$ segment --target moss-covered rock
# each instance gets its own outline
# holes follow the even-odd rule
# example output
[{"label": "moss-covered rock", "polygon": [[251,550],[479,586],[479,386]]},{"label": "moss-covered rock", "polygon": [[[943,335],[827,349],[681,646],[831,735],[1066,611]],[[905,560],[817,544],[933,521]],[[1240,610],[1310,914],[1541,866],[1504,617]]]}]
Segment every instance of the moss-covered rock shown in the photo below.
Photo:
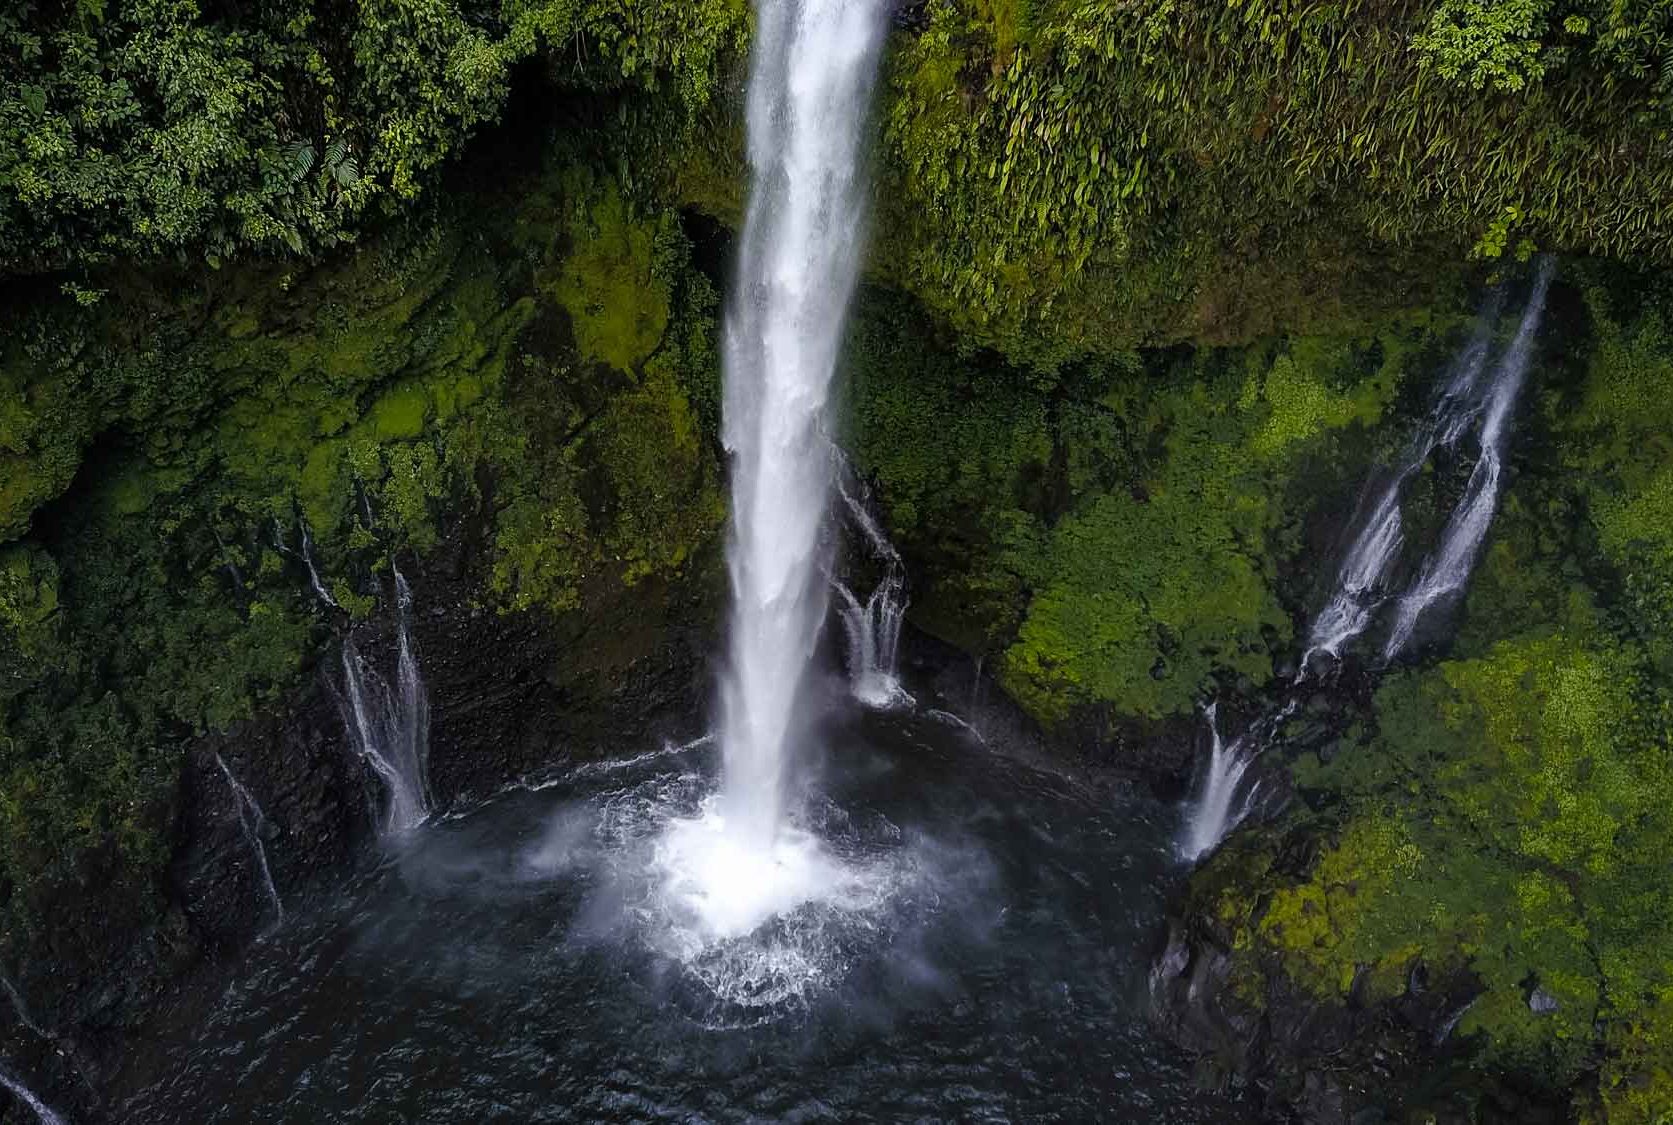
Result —
[{"label": "moss-covered rock", "polygon": [[[114,275],[94,312],[54,297],[8,306],[12,343],[0,365],[4,455],[21,467],[5,484],[7,544],[0,597],[0,900],[15,934],[50,933],[57,886],[94,850],[137,901],[162,910],[157,870],[168,850],[168,805],[185,744],[289,699],[332,629],[375,612],[391,552],[423,554],[461,536],[477,603],[495,611],[565,612],[613,587],[677,577],[703,555],[722,523],[715,441],[691,399],[716,387],[713,285],[696,273],[675,214],[650,199],[628,204],[620,183],[559,152],[552,173],[476,194],[316,265],[264,265],[212,271]],[[301,556],[307,551],[330,601],[316,595]]]}]

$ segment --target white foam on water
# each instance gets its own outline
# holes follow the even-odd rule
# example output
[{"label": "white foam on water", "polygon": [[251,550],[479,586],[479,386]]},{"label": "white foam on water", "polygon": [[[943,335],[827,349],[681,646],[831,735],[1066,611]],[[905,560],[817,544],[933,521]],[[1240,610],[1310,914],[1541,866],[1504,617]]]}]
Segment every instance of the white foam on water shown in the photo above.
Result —
[{"label": "white foam on water", "polygon": [[[599,868],[621,907],[620,918],[646,948],[673,964],[709,1000],[697,1021],[710,1028],[756,1025],[798,1009],[844,978],[855,950],[887,925],[898,895],[917,878],[919,865],[911,847],[896,847],[880,855],[844,855],[816,831],[792,818],[784,823],[768,848],[727,823],[725,797],[698,773],[665,774],[606,797],[586,814],[591,840],[582,844],[574,832],[581,817],[572,807],[558,812],[547,835],[528,853],[527,869],[557,873],[582,864]],[[812,821],[846,824],[838,811],[821,805],[813,809]]]}]

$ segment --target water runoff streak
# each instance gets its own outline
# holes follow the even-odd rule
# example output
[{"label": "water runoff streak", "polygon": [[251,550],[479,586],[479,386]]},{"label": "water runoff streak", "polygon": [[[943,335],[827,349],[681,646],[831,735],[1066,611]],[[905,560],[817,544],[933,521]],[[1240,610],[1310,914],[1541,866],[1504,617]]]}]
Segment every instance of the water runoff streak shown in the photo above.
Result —
[{"label": "water runoff streak", "polygon": [[[1297,679],[1302,681],[1315,665],[1333,666],[1347,645],[1369,629],[1392,598],[1393,618],[1381,655],[1385,663],[1395,660],[1410,643],[1417,624],[1426,610],[1463,592],[1494,514],[1501,485],[1510,418],[1524,383],[1555,266],[1550,258],[1541,261],[1515,335],[1485,382],[1499,300],[1492,298],[1439,389],[1432,409],[1395,469],[1369,490],[1367,512],[1344,558],[1333,594],[1314,622]],[[1279,713],[1262,719],[1228,745],[1220,735],[1215,707],[1207,708],[1211,740],[1179,845],[1180,856],[1192,862],[1210,853],[1251,810],[1257,793],[1247,783],[1250,769],[1298,701],[1293,697]],[[1401,595],[1391,593],[1404,536],[1400,507],[1406,487],[1439,448],[1452,448],[1477,425],[1479,452],[1468,483],[1434,550],[1424,558],[1417,575]]]},{"label": "water runoff streak", "polygon": [[64,1119],[49,1107],[30,1089],[4,1069],[0,1067],[0,1085],[31,1110],[42,1125],[65,1125]]},{"label": "water runoff streak", "polygon": [[238,819],[242,834],[250,848],[267,897],[274,914],[273,927],[277,928],[285,920],[283,906],[272,876],[261,834],[266,822],[266,817],[258,803],[236,776],[218,752],[215,756],[216,763],[234,794]]},{"label": "water runoff streak", "polygon": [[39,1037],[50,1038],[44,1028],[33,1019],[21,994],[9,977],[0,973],[0,989],[6,992],[18,1020],[24,1028]]}]

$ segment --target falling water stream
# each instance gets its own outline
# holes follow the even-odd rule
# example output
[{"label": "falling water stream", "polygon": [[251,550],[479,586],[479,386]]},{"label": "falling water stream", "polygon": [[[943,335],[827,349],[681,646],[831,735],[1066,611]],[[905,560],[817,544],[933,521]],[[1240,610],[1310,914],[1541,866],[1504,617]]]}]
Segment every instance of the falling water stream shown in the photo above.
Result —
[{"label": "falling water stream", "polygon": [[860,161],[869,103],[888,6],[883,0],[768,0],[759,7],[747,108],[749,157],[754,180],[743,230],[738,274],[725,331],[725,443],[733,455],[730,563],[733,604],[721,718],[726,816],[752,849],[769,848],[778,832],[798,702],[825,610],[823,527],[831,485],[826,409],[849,301],[856,281],[863,215]]},{"label": "falling water stream", "polygon": [[352,637],[345,638],[341,653],[343,688],[339,701],[352,746],[377,777],[383,792],[379,834],[388,839],[401,837],[423,822],[431,809],[427,775],[429,702],[411,635],[412,594],[403,574],[394,568],[397,609],[397,646],[394,684],[390,684],[363,655]]},{"label": "falling water stream", "polygon": [[1395,659],[1407,645],[1421,616],[1436,604],[1463,591],[1494,514],[1501,485],[1509,420],[1525,380],[1554,267],[1550,259],[1543,260],[1516,334],[1498,366],[1481,406],[1480,451],[1464,494],[1444,530],[1439,547],[1426,560],[1419,576],[1401,599],[1383,654],[1386,661]]},{"label": "falling water stream", "polygon": [[853,696],[865,706],[882,709],[910,705],[914,700],[902,689],[898,667],[899,643],[907,607],[905,563],[869,508],[867,495],[857,482],[847,480],[853,473],[843,461],[839,466],[838,491],[847,520],[858,530],[873,564],[882,568],[882,574],[863,603],[843,580],[833,578],[832,583],[840,602],[838,607],[845,635],[847,664]]},{"label": "falling water stream", "polygon": [[[1333,667],[1348,645],[1372,627],[1391,600],[1394,606],[1381,658],[1387,664],[1408,648],[1420,618],[1433,607],[1463,592],[1497,507],[1511,415],[1524,385],[1555,264],[1550,258],[1541,260],[1514,337],[1485,381],[1499,301],[1496,293],[1485,307],[1472,334],[1438,388],[1433,406],[1397,465],[1374,476],[1370,502],[1338,572],[1336,588],[1314,622],[1298,671],[1303,680],[1315,669]],[[1256,798],[1250,770],[1299,701],[1292,696],[1280,712],[1264,717],[1228,744],[1221,739],[1216,708],[1207,708],[1211,740],[1186,816],[1178,851],[1192,863],[1210,853],[1248,814]],[[1407,485],[1439,449],[1456,447],[1473,426],[1477,428],[1479,452],[1468,482],[1437,543],[1403,594],[1392,593],[1404,535],[1401,507]]]},{"label": "falling water stream", "polygon": [[9,977],[0,973],[0,989],[6,992],[18,1020],[26,1029],[36,1036],[44,1037],[48,1034],[32,1017],[21,994]]},{"label": "falling water stream", "polygon": [[672,824],[660,854],[667,895],[691,917],[687,943],[693,951],[749,933],[768,920],[809,900],[844,903],[868,900],[864,876],[845,870],[787,804],[791,765],[807,732],[805,691],[827,605],[829,541],[825,533],[832,479],[826,406],[857,271],[864,213],[860,168],[868,110],[888,8],[885,0],[766,0],[758,8],[747,107],[748,152],[753,178],[724,336],[724,441],[732,456],[729,561],[732,603],[718,730],[725,765],[719,794],[695,817]]},{"label": "falling water stream", "polygon": [[1489,356],[1491,320],[1498,299],[1496,294],[1478,320],[1474,333],[1454,362],[1451,373],[1440,388],[1429,415],[1413,437],[1397,467],[1370,493],[1375,499],[1344,556],[1334,593],[1315,619],[1301,663],[1303,675],[1316,664],[1339,660],[1345,647],[1368,628],[1389,594],[1385,584],[1404,540],[1401,505],[1406,486],[1439,447],[1450,446],[1460,438],[1476,413],[1473,391]]}]

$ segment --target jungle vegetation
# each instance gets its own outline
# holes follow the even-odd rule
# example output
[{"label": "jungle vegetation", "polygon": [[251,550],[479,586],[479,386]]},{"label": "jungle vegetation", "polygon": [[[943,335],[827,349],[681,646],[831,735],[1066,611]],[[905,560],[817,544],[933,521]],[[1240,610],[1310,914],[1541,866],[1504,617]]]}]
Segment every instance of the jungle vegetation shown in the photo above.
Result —
[{"label": "jungle vegetation", "polygon": [[[1479,290],[1541,250],[1563,255],[1562,286],[1502,513],[1451,647],[1385,679],[1343,745],[1295,763],[1302,799],[1272,828],[1247,835],[1198,877],[1194,893],[1234,936],[1251,1000],[1276,973],[1330,1002],[1394,987],[1414,958],[1477,978],[1482,996],[1461,1024],[1476,1066],[1562,1091],[1584,1121],[1657,1123],[1673,1100],[1673,774],[1673,447],[1673,0],[930,0],[898,9],[877,116],[875,239],[852,330],[845,425],[914,571],[916,624],[978,654],[1040,723],[1111,745],[1183,722],[1209,693],[1258,697],[1316,605],[1321,532],[1374,459],[1396,448]],[[722,272],[693,232],[734,221],[746,187],[737,99],[750,26],[739,0],[21,0],[0,13],[0,958],[53,943],[57,896],[93,880],[118,889],[112,913],[141,926],[161,909],[173,780],[191,739],[283,705],[342,619],[309,593],[294,556],[306,525],[342,615],[367,615],[390,550],[424,554],[467,521],[484,529],[475,577],[480,605],[505,613],[576,613],[585,582],[677,573],[722,526],[716,326]],[[1302,838],[1309,864],[1277,863]]]}]

